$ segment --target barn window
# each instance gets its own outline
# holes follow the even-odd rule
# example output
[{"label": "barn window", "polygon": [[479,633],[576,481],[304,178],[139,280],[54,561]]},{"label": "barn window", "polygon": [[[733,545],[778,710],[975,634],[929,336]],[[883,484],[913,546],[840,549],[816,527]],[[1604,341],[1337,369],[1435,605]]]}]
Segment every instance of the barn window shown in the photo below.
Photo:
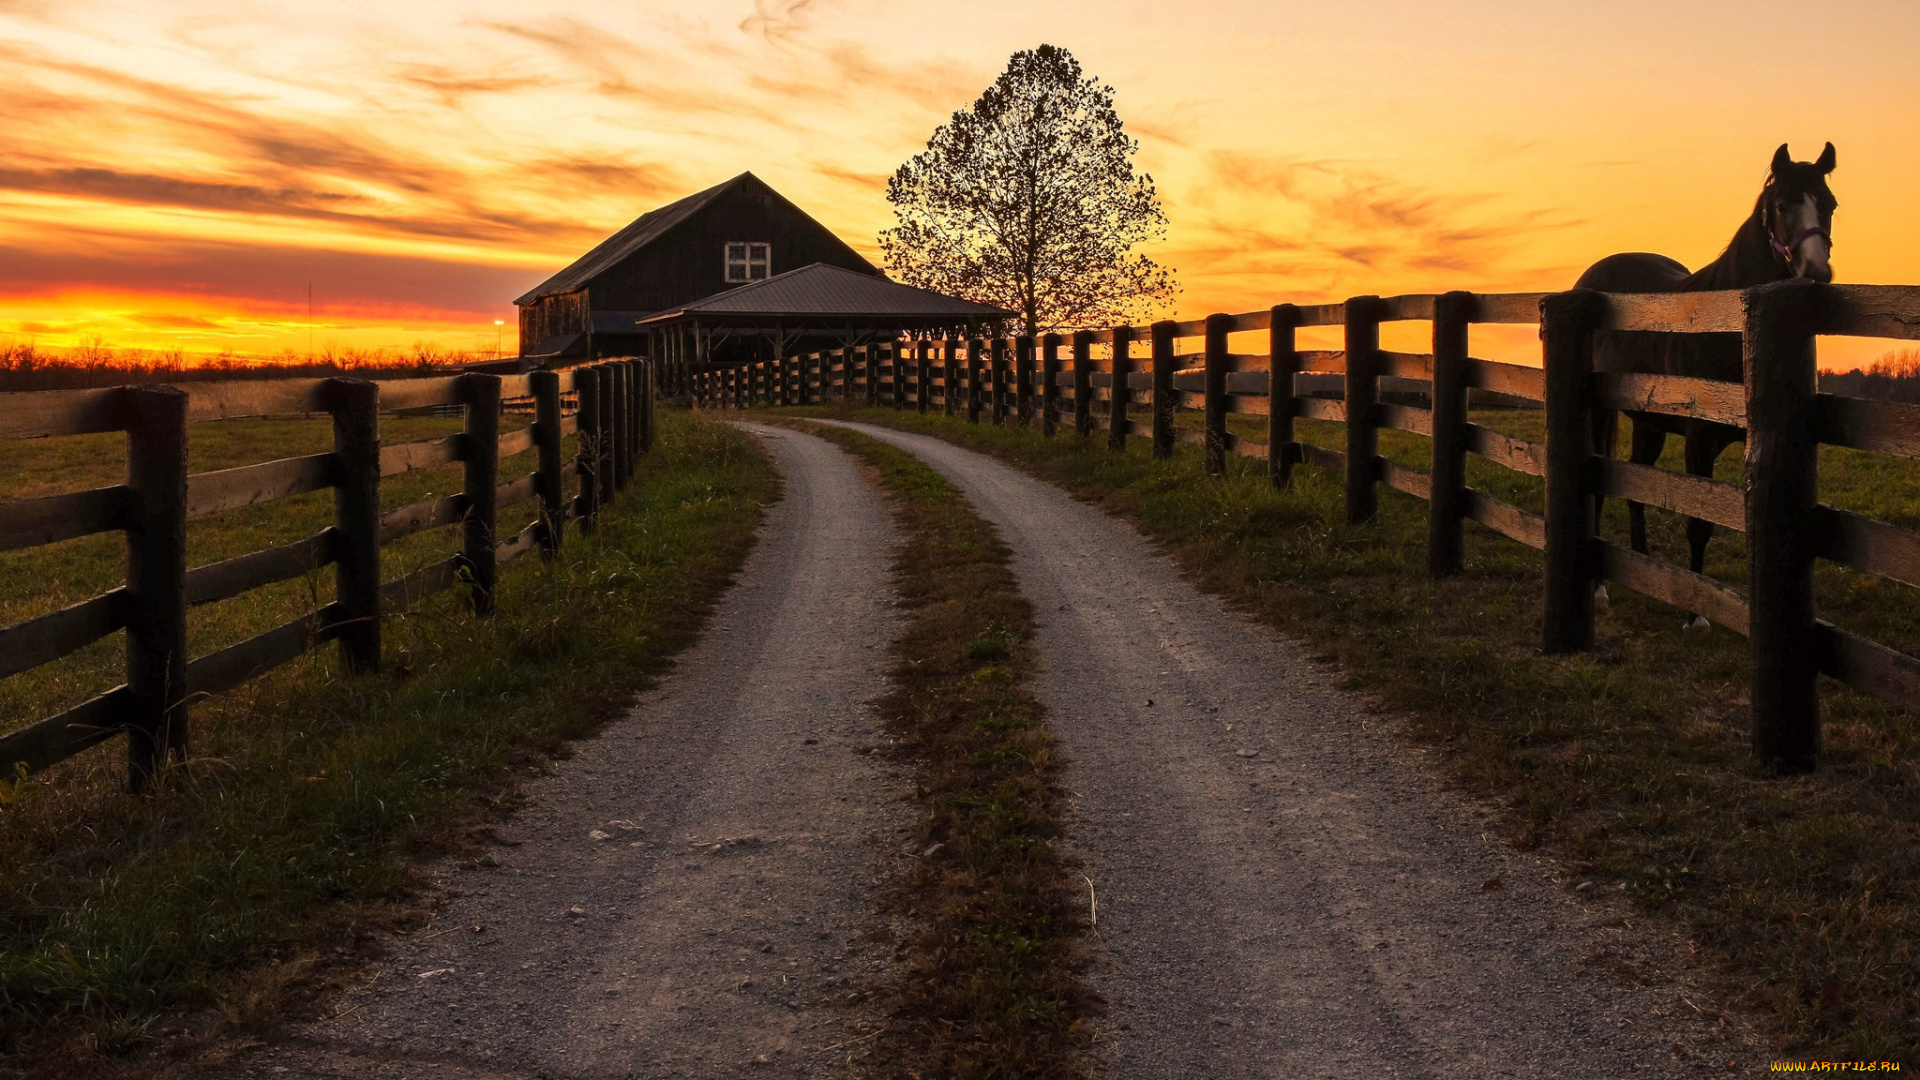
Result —
[{"label": "barn window", "polygon": [[762,280],[770,277],[770,245],[766,243],[730,242],[726,244],[726,281],[730,283]]}]

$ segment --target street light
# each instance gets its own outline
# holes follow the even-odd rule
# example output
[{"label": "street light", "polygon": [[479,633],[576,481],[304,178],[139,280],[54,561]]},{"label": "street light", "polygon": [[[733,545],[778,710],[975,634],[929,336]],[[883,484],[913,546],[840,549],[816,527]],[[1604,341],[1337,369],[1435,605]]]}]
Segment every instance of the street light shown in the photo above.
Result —
[{"label": "street light", "polygon": [[501,358],[503,350],[503,332],[504,320],[499,319],[495,319],[494,324],[496,327],[496,348],[495,359]]}]

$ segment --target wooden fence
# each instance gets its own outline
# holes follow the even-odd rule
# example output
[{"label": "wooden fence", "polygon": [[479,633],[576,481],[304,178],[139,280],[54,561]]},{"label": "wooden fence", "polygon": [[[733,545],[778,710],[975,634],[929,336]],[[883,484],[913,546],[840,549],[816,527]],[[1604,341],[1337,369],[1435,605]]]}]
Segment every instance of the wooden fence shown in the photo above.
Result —
[{"label": "wooden fence", "polygon": [[[1814,340],[1820,334],[1920,339],[1920,287],[1837,286],[1787,282],[1742,292],[1624,295],[1597,293],[1367,296],[1325,305],[1280,304],[1265,311],[1030,339],[905,341],[702,372],[691,387],[697,402],[718,407],[815,404],[834,399],[1038,425],[1048,437],[1064,424],[1083,437],[1104,429],[1111,449],[1144,437],[1163,458],[1181,441],[1200,444],[1208,472],[1221,473],[1228,453],[1262,459],[1278,487],[1304,462],[1344,476],[1346,517],[1356,523],[1374,517],[1378,484],[1429,501],[1428,567],[1437,576],[1460,570],[1466,519],[1545,553],[1543,646],[1549,653],[1583,651],[1593,643],[1595,585],[1613,581],[1749,637],[1755,751],[1768,765],[1788,771],[1812,768],[1819,747],[1817,676],[1823,674],[1904,708],[1920,711],[1920,659],[1820,621],[1813,606],[1815,558],[1920,587],[1920,534],[1817,502],[1817,459],[1821,443],[1920,459],[1920,407],[1817,393]],[[1597,456],[1592,443],[1592,413],[1606,408],[1652,412],[1740,426],[1747,430],[1744,484],[1736,485]],[[1607,541],[1597,534],[1593,497],[1603,494],[1656,506],[1747,533],[1749,593]],[[1594,371],[1594,336],[1601,331],[1743,334],[1745,384]],[[1468,328],[1475,323],[1538,323],[1543,344],[1542,368],[1492,362],[1468,355]],[[1466,485],[1467,453],[1546,481],[1545,517],[1536,516]],[[1468,393],[1543,404],[1548,436],[1538,444],[1468,421]],[[1425,472],[1380,457],[1376,436],[1383,427],[1429,436],[1432,456]],[[1430,353],[1382,350],[1379,326],[1391,320],[1431,323]],[[1343,423],[1344,447],[1322,447],[1295,438],[1297,416]],[[1324,351],[1295,348],[1301,327],[1341,327],[1345,349]],[[1230,412],[1267,416],[1264,445],[1226,430]],[[1175,425],[1181,408],[1204,411],[1200,428]]]},{"label": "wooden fence", "polygon": [[[568,521],[590,532],[601,505],[626,484],[638,454],[651,446],[653,396],[649,363],[622,358],[568,370],[505,377],[485,374],[380,382],[348,378],[191,384],[190,391],[163,385],[0,395],[0,439],[26,439],[125,430],[129,478],[124,485],[0,504],[0,551],[28,548],[110,530],[126,534],[127,574],[123,588],[0,630],[0,678],[58,659],[118,630],[126,631],[126,683],[73,708],[0,737],[0,775],[42,769],[125,732],[129,747],[129,783],[137,791],[188,747],[188,701],[230,689],[333,640],[355,672],[379,668],[383,617],[457,584],[468,585],[476,612],[491,612],[497,567],[534,550],[557,553]],[[334,490],[335,524],[308,539],[189,569],[185,545],[188,519],[327,488]],[[187,609],[334,566],[335,601],[240,644],[189,660],[186,632]],[[188,474],[188,436],[194,422],[241,417],[315,414],[332,417],[333,451],[218,471]],[[461,552],[389,581],[381,578],[381,546],[420,531],[462,524]],[[455,463],[465,465],[462,492],[381,512],[381,477]],[[443,438],[383,446],[378,435],[381,412],[457,408],[464,430]],[[501,483],[498,462],[537,448],[537,470]],[[538,499],[531,521],[502,529],[500,511]],[[532,424],[502,432],[501,416],[531,404]],[[579,453],[563,463],[562,440],[577,431]]]}]

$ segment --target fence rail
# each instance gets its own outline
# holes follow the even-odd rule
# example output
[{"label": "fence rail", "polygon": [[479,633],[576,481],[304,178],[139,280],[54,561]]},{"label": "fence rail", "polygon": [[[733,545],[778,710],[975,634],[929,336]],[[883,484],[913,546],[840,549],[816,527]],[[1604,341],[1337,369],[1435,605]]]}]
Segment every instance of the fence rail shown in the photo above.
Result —
[{"label": "fence rail", "polygon": [[[507,377],[479,374],[380,383],[348,378],[133,386],[91,390],[0,394],[0,440],[126,431],[129,480],[120,486],[0,504],[0,551],[33,547],[100,532],[123,531],[129,556],[125,586],[0,630],[0,678],[32,670],[123,629],[127,634],[126,683],[65,711],[0,737],[0,774],[40,770],[123,733],[129,736],[129,784],[137,791],[188,748],[188,701],[228,690],[334,640],[356,672],[378,669],[382,618],[434,593],[465,583],[476,612],[491,612],[497,567],[533,550],[557,554],[568,521],[589,532],[601,505],[626,483],[638,454],[651,447],[654,391],[649,361],[618,358],[568,370]],[[189,519],[327,488],[335,495],[335,523],[313,537],[189,569],[184,542]],[[336,600],[256,637],[189,660],[186,609],[329,567],[336,569]],[[186,467],[191,424],[236,417],[314,414],[332,418],[335,448],[327,452],[194,475]],[[380,579],[380,547],[422,530],[461,523],[461,553],[390,581]],[[381,477],[462,463],[461,493],[383,512],[378,499]],[[460,434],[385,447],[378,440],[382,412],[455,406],[464,423]],[[539,469],[501,482],[498,462],[537,448]],[[505,525],[499,512],[538,499],[538,509],[525,525]],[[499,417],[524,402],[532,424],[502,432]],[[561,461],[563,438],[579,433],[579,451],[571,461]],[[577,479],[581,493],[568,500],[565,487]]]},{"label": "fence rail", "polygon": [[[1344,477],[1346,516],[1357,524],[1375,516],[1380,484],[1429,501],[1428,568],[1436,577],[1460,571],[1466,520],[1545,553],[1544,646],[1551,652],[1585,651],[1593,640],[1595,586],[1609,581],[1684,609],[1749,638],[1755,750],[1766,763],[1789,771],[1811,767],[1818,750],[1818,674],[1920,712],[1920,659],[1833,627],[1815,617],[1812,577],[1816,557],[1910,585],[1920,585],[1920,534],[1818,503],[1816,466],[1822,443],[1920,460],[1920,407],[1817,393],[1813,341],[1820,334],[1920,339],[1920,287],[1823,285],[1787,282],[1741,292],[1615,295],[1588,293],[1357,297],[1339,304],[1281,305],[1262,311],[1032,338],[900,342],[836,350],[695,374],[690,388],[696,402],[721,408],[853,401],[1038,426],[1049,437],[1063,426],[1084,438],[1104,429],[1110,449],[1142,437],[1164,458],[1181,442],[1200,444],[1208,472],[1221,473],[1228,454],[1265,461],[1274,484],[1287,487],[1295,465],[1310,464]],[[1607,409],[1654,413],[1746,428],[1745,476],[1739,485],[1600,458],[1592,445],[1593,423]],[[1600,494],[1650,504],[1747,534],[1749,592],[1602,540],[1592,510]],[[1597,331],[1742,334],[1747,368],[1743,383],[1593,370]],[[1475,323],[1540,324],[1544,359],[1537,368],[1470,357],[1467,331]],[[1466,485],[1467,454],[1546,481],[1546,514],[1533,514]],[[1544,442],[1519,439],[1468,421],[1469,401],[1540,407],[1547,417]],[[1384,459],[1376,443],[1383,427],[1428,436],[1432,452],[1425,472]],[[1408,354],[1380,348],[1379,325],[1393,320],[1431,323],[1432,351]],[[1323,448],[1296,437],[1298,417],[1341,423],[1345,445]],[[1297,349],[1296,330],[1340,326],[1346,339],[1340,350]],[[1233,413],[1267,417],[1265,443],[1226,430]],[[1181,409],[1205,415],[1198,429],[1175,424]],[[1249,351],[1248,334],[1265,334],[1264,351]]]}]

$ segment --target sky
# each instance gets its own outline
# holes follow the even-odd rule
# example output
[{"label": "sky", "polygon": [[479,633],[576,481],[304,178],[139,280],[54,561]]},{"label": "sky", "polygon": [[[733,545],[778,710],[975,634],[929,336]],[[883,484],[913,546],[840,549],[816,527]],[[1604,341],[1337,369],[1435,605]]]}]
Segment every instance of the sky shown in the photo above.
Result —
[{"label": "sky", "polygon": [[[1165,202],[1168,236],[1148,253],[1178,272],[1177,318],[1374,293],[1561,289],[1613,251],[1658,250],[1694,268],[1716,256],[1752,207],[1775,147],[1787,141],[1801,161],[1836,143],[1834,268],[1840,282],[1920,283],[1920,63],[1920,4],[1912,0],[1517,2],[1014,0],[738,0],[536,3],[0,0],[0,345],[104,345],[203,354],[433,346],[479,352],[515,348],[513,299],[646,210],[751,169],[877,263],[876,232],[892,223],[884,181],[953,111],[967,107],[1017,49],[1055,43],[1108,85]],[[1822,366],[1851,367],[1897,347],[1895,342],[1822,342]]]}]

